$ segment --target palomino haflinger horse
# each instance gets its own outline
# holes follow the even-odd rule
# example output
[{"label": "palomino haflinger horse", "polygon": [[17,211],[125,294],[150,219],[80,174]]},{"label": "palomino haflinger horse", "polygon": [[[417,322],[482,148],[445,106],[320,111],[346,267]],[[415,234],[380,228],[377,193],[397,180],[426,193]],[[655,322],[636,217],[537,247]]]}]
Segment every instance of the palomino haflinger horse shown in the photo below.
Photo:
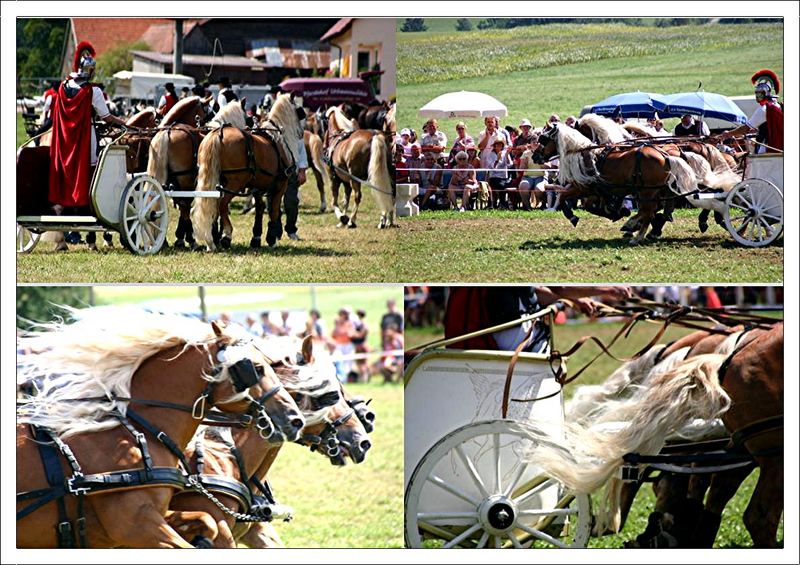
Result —
[{"label": "palomino haflinger horse", "polygon": [[[741,154],[737,157],[721,151],[713,144],[705,142],[698,138],[660,137],[652,137],[655,132],[645,125],[633,123],[619,124],[608,118],[594,114],[586,114],[579,119],[575,128],[598,145],[611,144],[626,144],[631,147],[643,144],[651,144],[670,155],[684,159],[694,172],[698,187],[718,191],[727,192],[742,180]],[[724,228],[721,203],[704,200],[689,199],[690,204],[703,209],[699,218],[699,226],[702,233],[708,229],[708,218],[711,211],[715,211],[715,221]],[[664,200],[664,219],[671,220],[674,204],[674,198]],[[663,219],[659,217],[654,226],[654,237],[660,236]],[[623,231],[633,230],[630,222],[622,227]]]},{"label": "palomino haflinger horse", "polygon": [[[188,191],[193,190],[197,179],[198,165],[198,151],[200,143],[210,128],[220,127],[227,122],[239,128],[245,128],[245,113],[236,109],[236,104],[227,104],[202,127],[197,125],[205,120],[204,106],[200,97],[193,96],[179,101],[164,117],[157,132],[151,140],[147,170],[147,174],[159,181],[163,186],[177,190]],[[182,248],[187,245],[191,248],[195,247],[191,214],[192,198],[173,198],[179,210],[179,217],[175,234],[175,247]]]},{"label": "palomino haflinger horse", "polygon": [[[615,476],[628,453],[657,454],[670,436],[676,434],[689,441],[704,439],[719,433],[713,422],[719,417],[735,445],[744,447],[760,470],[758,482],[743,517],[745,525],[756,547],[777,547],[776,535],[783,509],[783,322],[777,322],[769,328],[732,327],[720,333],[700,331],[689,335],[668,346],[655,346],[639,358],[624,365],[600,387],[578,397],[568,406],[564,438],[551,438],[536,431],[531,432],[538,443],[526,457],[575,493],[591,493],[606,485],[606,491],[595,526],[595,535],[619,531],[637,489],[625,489]],[[719,527],[722,510],[752,468],[745,472],[717,473],[711,476],[711,487],[704,507],[702,497],[708,482],[701,481],[687,492],[685,485],[678,504],[691,504],[686,499],[696,495],[688,523],[679,525],[685,532],[678,538],[689,547],[711,547]],[[659,493],[659,504],[668,497],[665,493]],[[652,518],[660,518],[658,505]],[[675,488],[667,483],[660,488]],[[663,533],[655,527],[655,536]]]},{"label": "palomino haflinger horse", "polygon": [[221,247],[228,248],[231,244],[233,227],[230,220],[229,205],[235,195],[246,195],[245,190],[250,189],[255,199],[255,217],[250,247],[260,247],[265,206],[263,195],[268,197],[269,218],[266,240],[271,248],[282,235],[280,208],[290,175],[296,174],[296,166],[303,134],[302,122],[305,118],[304,109],[295,107],[292,94],[279,94],[266,119],[259,128],[251,131],[226,124],[209,132],[198,147],[197,191],[223,190],[223,195],[218,199],[196,198],[192,207],[192,220],[198,240],[204,243],[210,252],[216,249],[212,228],[219,216],[221,223],[219,242]]},{"label": "palomino haflinger horse", "polygon": [[293,441],[306,423],[293,398],[271,368],[273,360],[263,353],[264,347],[243,329],[235,326],[223,328],[184,316],[159,314],[131,308],[109,307],[70,310],[74,323],[54,323],[19,339],[20,349],[33,352],[18,358],[17,459],[17,546],[22,548],[73,547],[77,546],[150,548],[191,547],[167,522],[172,494],[185,488],[196,488],[182,450],[204,420],[220,425],[257,425],[263,434],[276,441]]},{"label": "palomino haflinger horse", "polygon": [[[378,229],[395,226],[395,211],[396,189],[392,158],[392,134],[381,130],[365,129],[357,129],[357,123],[347,118],[339,108],[335,106],[327,110],[328,124],[325,140],[325,153],[332,185],[332,199],[338,227],[357,228],[356,219],[362,196],[362,184],[371,189],[381,214]],[[345,187],[344,207],[340,208],[339,201],[339,188],[343,182]],[[354,207],[350,213],[350,196],[354,192]]]},{"label": "palomino haflinger horse", "polygon": [[324,115],[320,110],[314,111],[306,110],[306,121],[303,136],[305,148],[309,161],[309,167],[314,175],[317,187],[320,197],[320,205],[319,212],[324,214],[327,210],[327,203],[325,195],[325,187],[330,185],[330,178],[327,168],[324,163],[324,144],[323,139],[325,135],[326,125],[327,120]]},{"label": "palomino haflinger horse", "polygon": [[[267,476],[283,444],[266,444],[254,430],[237,429],[229,432],[222,427],[200,428],[195,439],[186,450],[187,457],[202,477],[207,477],[208,487],[228,509],[251,516],[250,520],[234,520],[234,516],[222,510],[204,496],[187,491],[173,496],[170,524],[187,539],[193,539],[204,524],[195,517],[200,512],[206,512],[217,525],[219,533],[213,544],[218,548],[235,548],[238,542],[252,548],[283,547],[280,537],[270,523],[278,518],[277,512],[263,511],[264,505],[280,511],[280,506],[275,504]],[[303,343],[302,365],[274,366],[279,376],[289,372],[308,370],[321,372],[324,376],[323,381],[336,384],[333,390],[327,388],[313,391],[316,396],[293,394],[306,419],[306,425],[297,443],[309,446],[336,465],[344,465],[347,456],[357,464],[364,461],[371,444],[368,432],[372,430],[373,414],[367,415],[356,411],[360,399],[351,398],[337,380],[334,366],[326,353],[312,352],[310,340]]]}]

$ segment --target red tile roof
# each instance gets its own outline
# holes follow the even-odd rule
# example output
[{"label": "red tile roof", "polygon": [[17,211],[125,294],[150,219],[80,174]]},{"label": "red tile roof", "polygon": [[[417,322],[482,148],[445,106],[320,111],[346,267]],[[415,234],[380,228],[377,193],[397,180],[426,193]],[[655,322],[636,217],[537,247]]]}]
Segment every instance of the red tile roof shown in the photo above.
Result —
[{"label": "red tile roof", "polygon": [[[172,53],[174,45],[174,35],[175,25],[173,20],[168,22],[158,23],[151,24],[148,29],[142,34],[141,39],[147,43],[151,51],[155,51],[163,53]],[[185,36],[200,22],[197,20],[184,20],[183,25],[183,35]]]},{"label": "red tile roof", "polygon": [[[173,21],[165,18],[71,18],[74,36],[77,42],[88,41],[93,45],[98,55],[110,50],[122,43],[134,42],[140,39],[153,24],[167,24]],[[73,54],[68,54],[70,61]]]},{"label": "red tile roof", "polygon": [[354,18],[341,18],[338,22],[331,27],[320,39],[320,41],[327,41],[333,38],[346,32],[349,28],[353,22]]}]

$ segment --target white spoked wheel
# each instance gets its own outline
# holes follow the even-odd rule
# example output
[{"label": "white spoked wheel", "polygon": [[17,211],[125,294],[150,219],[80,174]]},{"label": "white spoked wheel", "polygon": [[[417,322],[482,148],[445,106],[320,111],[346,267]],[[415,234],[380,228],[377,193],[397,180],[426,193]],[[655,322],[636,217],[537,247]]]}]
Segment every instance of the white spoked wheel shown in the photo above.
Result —
[{"label": "white spoked wheel", "polygon": [[21,253],[23,254],[31,252],[37,245],[41,237],[41,233],[35,233],[22,226],[17,223],[17,253]]},{"label": "white spoked wheel", "polygon": [[142,175],[131,180],[123,191],[119,217],[120,224],[119,229],[123,244],[134,253],[141,255],[155,254],[159,251],[164,243],[169,225],[169,208],[167,198],[160,184],[150,176]]},{"label": "white spoked wheel", "polygon": [[493,420],[467,425],[443,437],[423,456],[410,478],[405,494],[405,536],[407,546],[413,548],[519,548],[542,547],[574,548],[586,546],[591,530],[591,509],[588,495],[569,495],[555,480],[539,474],[537,468],[524,462],[521,457],[533,443],[524,424],[509,420]]},{"label": "white spoked wheel", "polygon": [[734,239],[742,245],[749,247],[763,247],[769,245],[780,237],[783,229],[783,195],[780,189],[773,183],[764,179],[753,178],[745,180],[738,184],[731,190],[726,199],[726,209],[724,215],[726,227]]}]

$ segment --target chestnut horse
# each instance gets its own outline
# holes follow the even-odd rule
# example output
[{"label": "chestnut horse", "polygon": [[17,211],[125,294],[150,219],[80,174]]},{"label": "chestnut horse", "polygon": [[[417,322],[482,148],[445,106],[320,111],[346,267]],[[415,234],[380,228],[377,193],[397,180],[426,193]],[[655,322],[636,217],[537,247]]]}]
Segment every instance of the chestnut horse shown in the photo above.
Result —
[{"label": "chestnut horse", "polygon": [[233,229],[229,212],[230,202],[235,195],[246,195],[245,190],[250,188],[255,199],[255,218],[250,246],[255,248],[260,246],[265,205],[262,195],[268,196],[269,220],[266,239],[269,246],[274,246],[282,234],[280,208],[290,175],[295,174],[302,135],[301,121],[306,117],[302,108],[296,108],[291,94],[279,94],[266,120],[260,129],[250,132],[243,128],[222,126],[209,132],[200,144],[198,154],[197,191],[217,190],[220,185],[224,193],[219,199],[196,198],[192,207],[192,220],[198,240],[204,243],[210,252],[216,249],[212,229],[218,217],[221,221],[220,247],[230,248]]},{"label": "chestnut horse", "polygon": [[192,547],[165,520],[173,493],[185,486],[177,465],[183,457],[178,446],[185,446],[214,405],[231,424],[242,420],[236,416],[250,411],[271,425],[273,433],[282,439],[295,440],[305,423],[296,405],[271,368],[271,362],[242,327],[223,328],[191,318],[117,307],[71,310],[75,323],[54,323],[19,340],[20,348],[32,352],[18,361],[18,382],[25,393],[18,393],[17,424],[17,548],[47,548],[71,546],[153,548]]},{"label": "chestnut horse", "polygon": [[[655,454],[659,451],[668,435],[678,431],[695,419],[712,420],[719,416],[735,442],[747,450],[760,468],[759,480],[744,516],[744,523],[757,547],[775,547],[777,529],[783,509],[783,322],[769,328],[734,332],[715,347],[718,337],[704,344],[705,338],[696,341],[693,346],[698,352],[713,349],[713,353],[696,355],[662,371],[655,369],[646,379],[646,386],[629,398],[613,402],[607,410],[600,407],[600,416],[565,423],[566,436],[557,440],[546,439],[528,455],[531,460],[576,492],[591,492],[606,482],[622,462],[622,456],[627,453]],[[715,534],[721,509],[739,485],[728,478],[715,495],[709,494],[709,502],[717,496],[714,508],[707,508],[711,531]],[[623,424],[611,430],[596,425],[603,422]],[[705,539],[713,541],[706,525]],[[687,338],[689,343],[698,336]]]},{"label": "chestnut horse", "polygon": [[[331,168],[332,196],[334,211],[338,221],[337,227],[357,228],[356,219],[362,197],[361,184],[366,181],[377,202],[381,215],[378,228],[394,227],[396,190],[393,170],[391,134],[379,130],[365,129],[357,129],[355,122],[346,118],[339,108],[334,106],[327,111],[328,123],[325,140],[325,148],[326,160]],[[339,207],[339,187],[343,182],[345,186],[345,196],[343,209]],[[354,210],[350,214],[350,195],[354,192]]]},{"label": "chestnut horse", "polygon": [[567,188],[562,194],[562,202],[571,198],[601,198],[603,205],[588,208],[590,212],[615,220],[623,216],[621,200],[629,193],[636,192],[639,197],[639,212],[630,220],[639,226],[639,232],[630,242],[637,244],[643,241],[661,203],[661,194],[668,189],[680,196],[698,189],[692,169],[682,160],[652,146],[626,147],[597,147],[578,131],[563,124],[554,123],[539,135],[539,146],[533,153],[534,162],[542,163],[554,156],[559,155],[559,183]]},{"label": "chestnut horse", "polygon": [[[351,407],[352,402],[336,379],[335,368],[329,358],[313,354],[309,337],[302,344],[302,357],[305,364],[299,368],[288,365],[274,368],[279,376],[302,369],[321,372],[336,385],[334,390],[318,389],[313,394],[292,392],[306,419],[306,426],[298,442],[312,446],[312,449],[329,458],[334,465],[344,465],[347,455],[357,464],[363,462],[371,444],[364,424]],[[195,466],[198,460],[198,449],[202,445],[205,473],[225,477],[246,484],[248,489],[257,488],[267,482],[267,475],[283,444],[267,444],[252,430],[234,430],[230,439],[220,428],[210,428],[199,433],[200,437],[187,448],[186,454]],[[235,548],[238,541],[252,548],[274,547],[282,545],[272,527],[265,522],[234,522],[233,517],[225,513],[205,497],[196,493],[182,492],[173,497],[170,508],[175,511],[169,523],[191,540],[204,525],[194,516],[200,511],[209,514],[217,525],[219,534],[213,544],[218,548]],[[239,512],[252,512],[247,508],[241,508],[241,500],[221,492],[217,495],[226,506]],[[239,451],[239,462],[232,454],[233,446]]]}]

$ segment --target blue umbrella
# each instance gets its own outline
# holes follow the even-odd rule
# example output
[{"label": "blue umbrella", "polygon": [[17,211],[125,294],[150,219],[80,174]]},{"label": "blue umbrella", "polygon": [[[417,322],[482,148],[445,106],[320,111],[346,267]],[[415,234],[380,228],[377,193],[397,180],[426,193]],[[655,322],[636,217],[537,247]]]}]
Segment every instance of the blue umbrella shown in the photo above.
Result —
[{"label": "blue umbrella", "polygon": [[679,117],[685,114],[697,115],[724,120],[734,123],[744,124],[748,118],[737,105],[725,95],[701,91],[671,94],[665,96],[666,107],[662,113],[662,117]]},{"label": "blue umbrella", "polygon": [[664,109],[666,105],[661,94],[636,91],[614,95],[594,104],[589,111],[596,114],[603,115],[620,115],[624,117],[651,116],[656,112],[660,112]]}]

